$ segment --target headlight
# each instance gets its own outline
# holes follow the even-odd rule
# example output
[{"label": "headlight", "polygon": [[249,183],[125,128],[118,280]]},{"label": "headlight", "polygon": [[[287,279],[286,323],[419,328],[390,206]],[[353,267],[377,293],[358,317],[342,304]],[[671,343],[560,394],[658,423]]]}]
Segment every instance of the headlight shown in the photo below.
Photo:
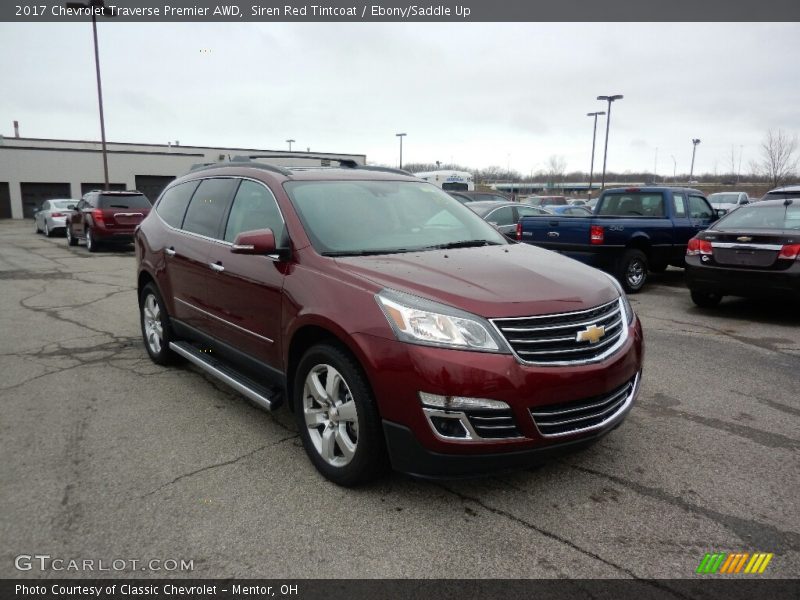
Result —
[{"label": "headlight", "polygon": [[626,294],[617,279],[608,273],[604,273],[611,281],[612,283],[618,291],[622,300],[623,307],[626,314],[627,319],[627,323],[630,325],[633,321],[634,316],[634,312]]},{"label": "headlight", "polygon": [[442,347],[500,353],[510,353],[502,338],[493,329],[487,320],[445,305],[394,290],[385,289],[374,296],[398,339],[410,343]]}]

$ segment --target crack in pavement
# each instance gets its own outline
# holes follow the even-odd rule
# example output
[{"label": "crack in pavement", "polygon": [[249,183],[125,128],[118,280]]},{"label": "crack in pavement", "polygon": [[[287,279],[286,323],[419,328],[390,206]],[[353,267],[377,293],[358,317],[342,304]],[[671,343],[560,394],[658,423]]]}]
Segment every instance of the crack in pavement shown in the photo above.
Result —
[{"label": "crack in pavement", "polygon": [[678,410],[672,407],[680,405],[680,401],[668,395],[661,393],[656,393],[651,396],[657,404],[651,404],[644,402],[638,403],[638,409],[656,416],[674,417],[700,424],[711,428],[729,433],[750,440],[763,447],[793,450],[800,449],[800,440],[776,433],[744,425],[731,423],[720,419],[695,414]]},{"label": "crack in pavement", "polygon": [[757,395],[744,393],[738,390],[731,389],[730,392],[748,399],[753,399],[760,403],[790,415],[795,416],[800,416],[800,409],[769,399],[758,396]]},{"label": "crack in pavement", "polygon": [[722,513],[713,509],[700,506],[691,503],[678,496],[673,495],[659,488],[649,486],[617,476],[579,465],[558,461],[575,470],[606,479],[644,496],[661,501],[690,513],[705,517],[732,532],[744,542],[754,547],[767,548],[774,552],[800,551],[800,535],[794,532],[780,530],[771,525]]},{"label": "crack in pavement", "polygon": [[640,581],[645,584],[672,593],[675,597],[688,600],[692,598],[658,581],[641,578],[632,571],[574,543],[573,541],[535,525],[505,510],[490,505],[478,498],[461,493],[442,484],[435,484],[442,489],[456,496],[463,502],[472,502],[490,513],[500,516],[525,527],[574,550],[585,556],[589,557],[615,569],[633,579]]},{"label": "crack in pavement", "polygon": [[269,447],[275,446],[299,436],[299,433],[294,435],[285,437],[273,442],[263,445],[237,457],[229,460],[205,466],[200,468],[180,475],[145,494],[139,497],[142,499],[154,494],[161,490],[178,482],[179,481],[213,469],[234,464],[259,452]]}]

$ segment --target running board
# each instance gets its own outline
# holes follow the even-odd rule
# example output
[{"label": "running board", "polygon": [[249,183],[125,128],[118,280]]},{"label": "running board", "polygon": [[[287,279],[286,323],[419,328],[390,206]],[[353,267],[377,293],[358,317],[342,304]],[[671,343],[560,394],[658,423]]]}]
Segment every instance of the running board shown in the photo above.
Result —
[{"label": "running board", "polygon": [[276,390],[263,385],[242,374],[227,364],[202,352],[188,342],[170,342],[169,346],[171,350],[189,361],[215,378],[223,382],[261,407],[271,411],[279,407],[281,400],[281,394]]}]

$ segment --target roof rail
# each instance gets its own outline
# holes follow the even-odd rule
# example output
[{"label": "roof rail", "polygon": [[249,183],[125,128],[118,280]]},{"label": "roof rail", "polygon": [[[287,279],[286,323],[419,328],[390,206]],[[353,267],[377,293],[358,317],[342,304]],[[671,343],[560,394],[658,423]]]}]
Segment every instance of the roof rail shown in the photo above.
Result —
[{"label": "roof rail", "polygon": [[391,173],[410,176],[415,176],[408,171],[401,169],[397,169],[389,167],[361,165],[360,165],[356,168],[364,170],[383,172]]},{"label": "roof rail", "polygon": [[271,154],[267,155],[241,155],[235,156],[230,160],[233,162],[244,161],[256,159],[271,159],[275,158],[288,159],[307,159],[324,160],[338,162],[340,166],[350,168],[358,168],[359,166],[355,160],[346,158],[337,158],[319,155],[308,155],[298,156],[295,154]]},{"label": "roof rail", "polygon": [[194,165],[190,168],[189,173],[199,172],[204,170],[230,166],[244,166],[262,169],[278,173],[288,177],[292,172],[279,166],[253,161],[247,157],[235,156],[230,161],[207,163],[202,163]]}]

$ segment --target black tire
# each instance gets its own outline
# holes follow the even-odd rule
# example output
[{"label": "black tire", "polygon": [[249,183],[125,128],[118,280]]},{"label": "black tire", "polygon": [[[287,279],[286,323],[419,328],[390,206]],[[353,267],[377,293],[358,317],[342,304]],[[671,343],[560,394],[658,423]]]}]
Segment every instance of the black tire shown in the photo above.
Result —
[{"label": "black tire", "polygon": [[[176,362],[177,356],[169,347],[169,342],[176,340],[170,324],[169,316],[162,298],[155,284],[151,282],[145,285],[141,291],[139,304],[140,314],[140,325],[145,347],[150,357],[156,364],[167,365]],[[157,345],[150,336],[154,331],[147,326],[153,321],[147,318],[152,315],[156,316],[156,320],[160,325],[161,334]],[[153,304],[158,307],[158,315],[153,315],[152,309]]]},{"label": "black tire", "polygon": [[52,237],[52,232],[47,224],[46,220],[45,219],[44,228],[44,235],[49,238],[50,237]]},{"label": "black tire", "polygon": [[65,231],[66,238],[68,246],[77,246],[78,241],[73,235],[71,226],[67,224]]},{"label": "black tire", "polygon": [[622,256],[619,260],[616,274],[618,279],[627,293],[637,293],[643,288],[647,280],[648,268],[648,263],[646,255],[641,250],[629,249]]},{"label": "black tire", "polygon": [[722,295],[714,292],[703,292],[696,290],[691,290],[690,293],[692,301],[699,307],[706,308],[714,308],[719,304],[722,298]]},{"label": "black tire", "polygon": [[100,245],[98,241],[93,236],[91,228],[86,227],[85,234],[85,240],[87,249],[90,253],[94,253],[99,251]]},{"label": "black tire", "polygon": [[[352,487],[375,479],[385,473],[388,467],[388,461],[380,419],[371,389],[356,359],[344,349],[331,343],[323,343],[311,347],[303,356],[296,371],[293,389],[294,412],[299,432],[305,449],[311,461],[320,473],[332,482],[345,487]],[[336,413],[337,424],[332,423],[333,413],[310,394],[306,394],[306,382],[313,371],[318,371],[318,381],[327,383],[331,368],[337,372],[345,385],[336,388],[332,399],[334,406],[339,408],[350,401],[355,405],[355,423],[357,427],[354,433],[351,423]],[[323,452],[316,444],[324,445],[322,435],[330,429],[334,441],[329,444],[332,448],[330,461],[350,461],[336,465],[323,457]],[[343,433],[349,443],[356,434],[355,449],[349,458],[343,450],[343,442],[339,437]],[[315,428],[306,422],[306,407],[308,403],[310,412],[319,412],[320,422]]]}]

